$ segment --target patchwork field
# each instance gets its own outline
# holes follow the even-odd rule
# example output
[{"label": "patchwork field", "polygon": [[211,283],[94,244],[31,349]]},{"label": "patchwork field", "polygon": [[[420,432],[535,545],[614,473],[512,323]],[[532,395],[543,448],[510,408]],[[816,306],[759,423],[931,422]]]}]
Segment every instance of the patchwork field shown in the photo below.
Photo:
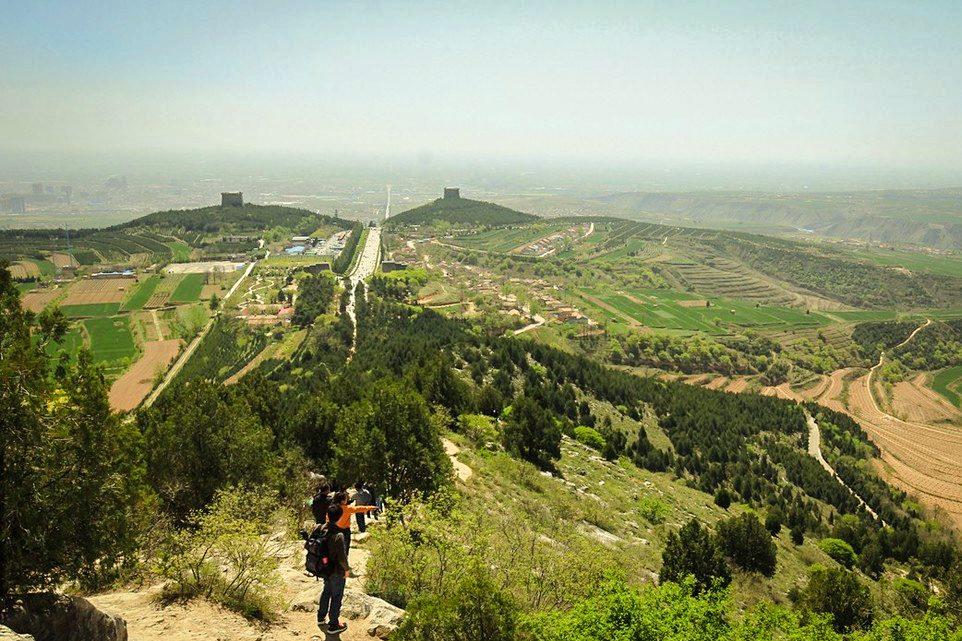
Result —
[{"label": "patchwork field", "polygon": [[128,310],[138,310],[144,308],[152,296],[160,281],[160,277],[156,275],[152,275],[140,283],[123,305],[121,309]]},{"label": "patchwork field", "polygon": [[51,288],[36,290],[32,290],[23,295],[21,299],[23,306],[27,309],[36,313],[40,312],[48,305],[57,299],[63,293],[63,289]]},{"label": "patchwork field", "polygon": [[35,262],[31,261],[18,261],[11,264],[9,268],[11,275],[14,280],[24,280],[30,278],[40,278],[43,274]]},{"label": "patchwork field", "polygon": [[954,406],[944,398],[926,386],[926,374],[921,374],[911,381],[899,382],[893,386],[891,405],[891,414],[905,421],[923,423],[962,423],[962,413]]},{"label": "patchwork field", "polygon": [[108,371],[122,369],[138,352],[129,325],[129,319],[123,315],[118,317],[92,318],[84,321],[84,326],[90,339],[90,349],[95,362],[106,364]]},{"label": "patchwork field", "polygon": [[136,280],[132,278],[117,278],[115,279],[85,279],[79,280],[70,285],[67,295],[63,302],[63,306],[76,306],[106,303],[119,303],[126,297],[129,290],[136,285]]},{"label": "patchwork field", "polygon": [[128,411],[135,408],[150,392],[153,387],[154,380],[158,373],[166,370],[170,363],[176,356],[180,348],[181,341],[177,339],[160,341],[152,341],[145,343],[143,356],[134,363],[111,387],[109,394],[110,406],[117,411]]},{"label": "patchwork field", "polygon": [[889,480],[927,504],[944,510],[958,528],[962,523],[962,432],[955,426],[945,426],[902,420],[884,413],[878,408],[869,391],[869,376],[865,375],[852,382],[849,387],[847,403],[849,413],[859,421],[865,431],[881,450],[885,474]]},{"label": "patchwork field", "polygon": [[591,306],[603,316],[622,320],[634,325],[658,328],[705,332],[711,334],[727,333],[726,325],[733,324],[744,327],[775,328],[816,327],[829,324],[829,319],[817,313],[806,313],[801,310],[769,306],[753,305],[746,302],[727,299],[703,299],[690,294],[665,290],[639,290],[631,292],[614,292],[592,288],[581,288],[576,290],[586,305]]},{"label": "patchwork field", "polygon": [[190,273],[185,275],[169,297],[170,303],[190,303],[198,301],[201,297],[202,289],[207,278],[206,274],[194,273]]}]

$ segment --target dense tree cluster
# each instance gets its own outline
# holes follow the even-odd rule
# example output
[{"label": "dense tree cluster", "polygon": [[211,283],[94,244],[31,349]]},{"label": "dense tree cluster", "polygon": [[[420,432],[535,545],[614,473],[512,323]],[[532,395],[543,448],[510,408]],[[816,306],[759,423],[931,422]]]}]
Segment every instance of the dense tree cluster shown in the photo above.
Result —
[{"label": "dense tree cluster", "polygon": [[335,280],[328,274],[321,273],[316,275],[306,277],[298,281],[298,294],[291,323],[299,327],[307,327],[320,315],[327,312],[335,296]]},{"label": "dense tree cluster", "polygon": [[45,351],[46,345],[60,339],[68,326],[59,312],[36,315],[20,307],[20,295],[4,265],[0,265],[0,470],[0,598],[5,599],[13,592],[47,588],[66,580],[79,580],[81,584],[94,585],[110,577],[119,565],[131,562],[137,545],[134,514],[144,476],[137,455],[141,445],[139,433],[110,412],[103,373],[94,367],[88,353],[81,351],[73,367],[64,358],[52,369]]}]

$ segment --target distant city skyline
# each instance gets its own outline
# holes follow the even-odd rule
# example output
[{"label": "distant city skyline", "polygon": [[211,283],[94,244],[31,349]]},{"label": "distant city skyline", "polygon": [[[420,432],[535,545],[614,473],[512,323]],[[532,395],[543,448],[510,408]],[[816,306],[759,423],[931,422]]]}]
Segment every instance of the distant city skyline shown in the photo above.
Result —
[{"label": "distant city skyline", "polygon": [[962,177],[962,2],[689,2],[677,7],[655,2],[414,2],[367,1],[191,2],[105,1],[91,4],[0,0],[0,80],[6,95],[0,103],[0,153],[39,151],[275,152],[424,157],[542,158],[645,165],[763,166],[767,164],[860,167]]}]

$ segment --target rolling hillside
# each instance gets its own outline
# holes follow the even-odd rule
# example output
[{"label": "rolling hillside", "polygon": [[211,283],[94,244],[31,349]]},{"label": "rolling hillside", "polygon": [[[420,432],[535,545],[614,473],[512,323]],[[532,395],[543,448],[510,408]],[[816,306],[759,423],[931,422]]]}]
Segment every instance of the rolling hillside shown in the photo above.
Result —
[{"label": "rolling hillside", "polygon": [[439,221],[461,226],[497,226],[513,224],[521,224],[539,220],[537,216],[520,212],[492,203],[462,198],[440,198],[432,202],[401,213],[387,221],[386,225],[390,227],[405,225],[429,225]]}]

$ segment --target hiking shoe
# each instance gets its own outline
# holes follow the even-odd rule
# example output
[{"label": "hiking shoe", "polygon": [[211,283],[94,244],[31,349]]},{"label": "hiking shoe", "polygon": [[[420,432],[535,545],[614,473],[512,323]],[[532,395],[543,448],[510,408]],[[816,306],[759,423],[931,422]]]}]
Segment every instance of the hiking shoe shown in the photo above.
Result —
[{"label": "hiking shoe", "polygon": [[346,623],[341,623],[337,625],[332,625],[328,626],[327,632],[331,634],[337,634],[346,631],[347,627]]},{"label": "hiking shoe", "polygon": [[327,623],[323,621],[318,621],[317,624],[320,630],[323,631],[327,631],[329,627]]}]

